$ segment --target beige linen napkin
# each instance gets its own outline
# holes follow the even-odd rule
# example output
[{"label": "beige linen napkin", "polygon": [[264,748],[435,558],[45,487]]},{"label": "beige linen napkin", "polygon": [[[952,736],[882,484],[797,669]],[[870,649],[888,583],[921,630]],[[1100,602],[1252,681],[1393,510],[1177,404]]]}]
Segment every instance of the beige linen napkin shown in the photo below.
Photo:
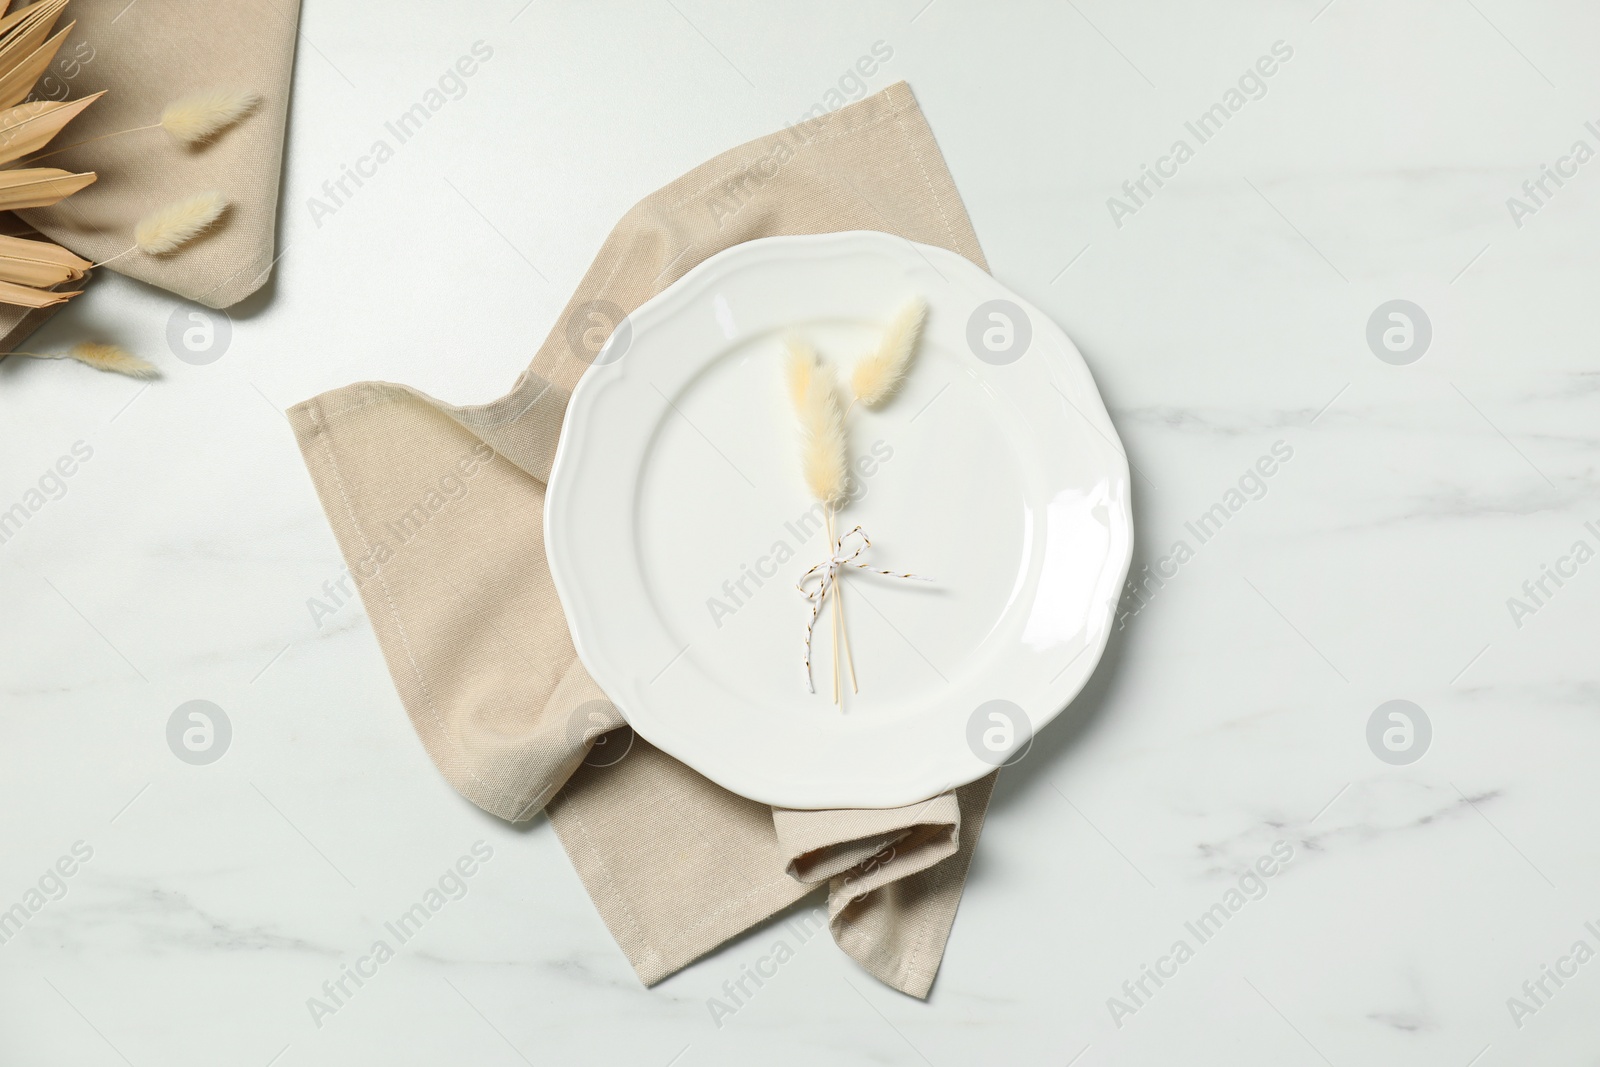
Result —
[{"label": "beige linen napkin", "polygon": [[619,319],[706,257],[740,242],[771,235],[876,229],[954,250],[983,266],[982,254],[936,144],[908,88],[902,83],[844,109],[730,150],[639,202],[617,225],[530,366],[505,397],[482,406],[454,407],[397,384],[358,383],[303,402],[288,413],[307,465],[413,725],[444,776],[471,801],[508,820],[525,820],[543,807],[606,924],[645,984],[653,983],[827,882],[831,931],[837,943],[879,979],[914,996],[926,996],[942,957],[995,776],[921,804],[894,810],[783,812],[732,794],[622,729],[620,717],[578,662],[542,549],[542,499],[569,393]]},{"label": "beige linen napkin", "polygon": [[263,96],[258,109],[204,148],[187,148],[159,128],[100,140],[52,156],[40,165],[98,172],[98,181],[53,207],[18,212],[34,228],[80,255],[99,263],[131,246],[136,221],[161,205],[209,190],[218,190],[232,202],[228,214],[214,231],[175,254],[159,257],[133,251],[108,267],[214,308],[228,307],[255,291],[267,279],[273,263],[279,182],[300,0],[71,0],[57,26],[78,23],[35,92],[53,97],[62,87],[71,99],[110,90],[56,137],[62,147],[113,132],[156,123],[167,103],[192,93],[217,88],[253,89]]}]

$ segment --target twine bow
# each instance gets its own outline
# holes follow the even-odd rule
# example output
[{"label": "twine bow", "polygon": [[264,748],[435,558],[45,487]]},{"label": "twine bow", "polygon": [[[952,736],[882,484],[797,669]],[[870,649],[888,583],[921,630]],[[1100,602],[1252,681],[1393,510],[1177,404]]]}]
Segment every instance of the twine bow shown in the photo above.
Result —
[{"label": "twine bow", "polygon": [[814,628],[829,593],[834,592],[842,569],[847,566],[894,578],[931,582],[932,578],[880,569],[856,561],[872,545],[862,527],[858,525],[836,539],[830,557],[807,571],[797,583],[797,588],[811,605],[811,614],[806,627],[804,647],[804,672],[808,692],[815,693],[811,667],[811,652]]}]

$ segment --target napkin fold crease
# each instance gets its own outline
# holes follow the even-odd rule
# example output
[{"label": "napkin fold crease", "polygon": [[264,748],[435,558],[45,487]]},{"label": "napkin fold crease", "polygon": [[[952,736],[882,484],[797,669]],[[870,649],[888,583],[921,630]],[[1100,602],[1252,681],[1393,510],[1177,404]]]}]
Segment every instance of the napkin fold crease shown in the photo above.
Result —
[{"label": "napkin fold crease", "polygon": [[902,809],[835,811],[776,810],[723,789],[633,734],[579,662],[543,555],[543,495],[571,390],[623,317],[713,253],[757,237],[873,228],[950,249],[986,265],[940,152],[907,85],[900,83],[848,107],[727,151],[644,199],[619,221],[529,367],[507,395],[486,405],[454,406],[398,384],[358,383],[308,400],[288,412],[309,472],[363,602],[407,714],[439,771],[470,801],[503,818],[519,822],[544,809],[599,913],[642,981],[650,985],[827,884],[829,928],[836,943],[880,981],[924,998],[939,968],[995,775]]}]

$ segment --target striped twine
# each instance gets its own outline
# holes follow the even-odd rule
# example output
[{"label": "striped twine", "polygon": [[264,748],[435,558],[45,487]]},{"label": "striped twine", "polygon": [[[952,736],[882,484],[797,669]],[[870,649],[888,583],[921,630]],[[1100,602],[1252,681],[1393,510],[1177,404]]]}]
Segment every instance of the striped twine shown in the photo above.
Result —
[{"label": "striped twine", "polygon": [[[899,573],[872,567],[856,560],[872,545],[862,526],[858,525],[835,541],[832,553],[828,559],[814,566],[803,575],[796,586],[812,607],[805,631],[803,667],[808,694],[815,693],[812,671],[811,656],[814,629],[829,593],[835,591],[835,583],[840,580],[842,568],[849,566],[887,577],[927,582],[932,582],[931,578],[908,573]],[[847,542],[853,546],[846,551]]]}]

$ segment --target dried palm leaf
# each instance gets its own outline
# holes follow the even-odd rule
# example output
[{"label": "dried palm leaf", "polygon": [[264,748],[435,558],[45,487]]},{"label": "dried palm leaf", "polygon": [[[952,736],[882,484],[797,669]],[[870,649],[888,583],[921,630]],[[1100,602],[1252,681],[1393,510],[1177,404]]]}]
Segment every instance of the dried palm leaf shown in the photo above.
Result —
[{"label": "dried palm leaf", "polygon": [[54,168],[27,168],[21,169],[0,170],[0,210],[13,210],[51,206],[94,182],[97,176],[94,172],[74,173]]},{"label": "dried palm leaf", "polygon": [[[68,0],[41,0],[41,2],[17,10],[0,22],[0,72],[8,71],[23,62],[49,37],[60,14]],[[16,18],[14,26],[5,26]]]},{"label": "dried palm leaf", "polygon": [[0,21],[0,46],[4,45],[27,28],[42,19],[54,20],[66,6],[67,0],[41,0],[41,2],[16,7]]},{"label": "dried palm leaf", "polygon": [[[0,18],[0,44],[4,43],[9,36],[16,32],[18,27],[24,20],[37,17],[42,12],[35,10],[41,6],[36,4],[19,8]],[[64,1],[60,6],[64,6]]]},{"label": "dried palm leaf", "polygon": [[64,247],[46,241],[28,240],[0,235],[0,280],[38,288],[45,288],[81,278],[92,265],[90,261],[82,259]]},{"label": "dried palm leaf", "polygon": [[37,151],[49,143],[66,124],[103,95],[104,91],[77,100],[61,102],[35,101],[19,105],[0,113],[0,164],[9,163],[23,156]]},{"label": "dried palm leaf", "polygon": [[0,107],[10,107],[25,99],[37,81],[45,72],[55,57],[64,39],[77,23],[73,22],[61,30],[14,66],[0,75]]},{"label": "dried palm leaf", "polygon": [[[0,16],[0,212],[51,206],[96,181],[94,172],[74,173],[63,169],[8,165],[45,147],[68,123],[103,94],[68,102],[40,101],[21,103],[53,61],[74,22],[51,36],[68,0],[41,0]],[[77,291],[58,291],[53,287],[82,278],[94,264],[49,241],[24,240],[14,235],[0,235],[0,303],[36,309],[56,306],[81,293]],[[120,362],[108,351],[93,350],[73,357],[92,363]],[[134,365],[148,365],[121,352],[131,364],[105,367],[125,373],[141,373]],[[0,0],[0,13],[9,6],[9,0]]]},{"label": "dried palm leaf", "polygon": [[35,289],[5,281],[0,281],[0,303],[37,309],[54,306],[65,302],[71,298],[81,294],[81,291],[64,292],[60,291]]}]

